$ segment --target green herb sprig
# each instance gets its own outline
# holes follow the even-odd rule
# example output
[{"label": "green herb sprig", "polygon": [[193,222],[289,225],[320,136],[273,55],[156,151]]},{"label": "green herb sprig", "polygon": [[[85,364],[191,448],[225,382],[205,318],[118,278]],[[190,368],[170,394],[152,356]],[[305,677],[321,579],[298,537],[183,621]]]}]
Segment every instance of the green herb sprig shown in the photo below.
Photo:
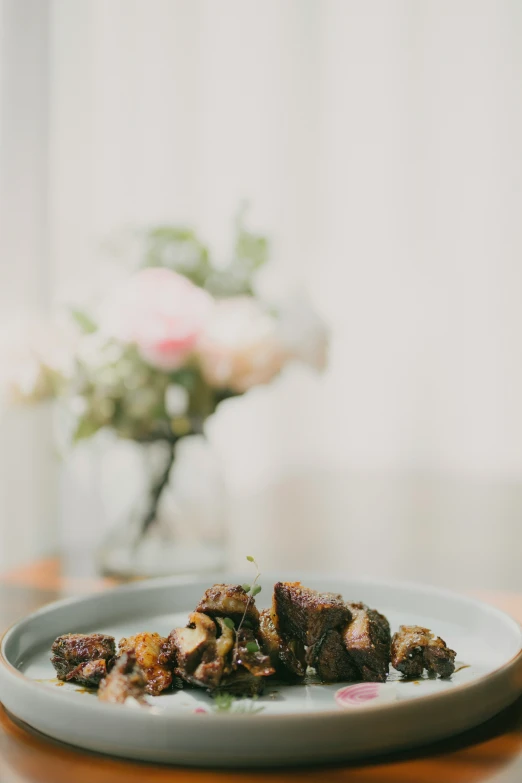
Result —
[{"label": "green herb sprig", "polygon": [[252,696],[250,700],[237,697],[230,693],[226,692],[221,692],[214,695],[213,711],[217,713],[229,712],[243,714],[256,714],[263,711],[265,707],[256,705],[257,695]]},{"label": "green herb sprig", "polygon": [[258,565],[253,556],[246,556],[247,561],[253,563],[256,568],[256,574],[252,585],[246,583],[241,586],[248,596],[247,603],[242,617],[236,632],[236,647],[237,643],[238,635],[245,621],[248,610],[253,599],[260,593],[262,588],[257,583],[261,575]]},{"label": "green herb sprig", "polygon": [[229,712],[231,709],[236,698],[233,694],[225,692],[220,692],[215,694],[213,701],[213,710],[216,712]]},{"label": "green herb sprig", "polygon": [[[257,584],[261,574],[258,564],[252,556],[246,556],[247,561],[253,563],[256,568],[256,574],[252,584],[245,583],[241,586],[244,591],[249,596],[243,614],[236,630],[235,655],[237,657],[239,641],[239,633],[243,626],[251,628],[250,622],[246,618],[250,606],[253,600],[261,591],[261,586]],[[256,642],[248,642],[246,646],[247,652],[252,653],[258,652],[260,649]],[[229,629],[235,629],[234,623],[231,618],[225,617],[224,622]]]}]

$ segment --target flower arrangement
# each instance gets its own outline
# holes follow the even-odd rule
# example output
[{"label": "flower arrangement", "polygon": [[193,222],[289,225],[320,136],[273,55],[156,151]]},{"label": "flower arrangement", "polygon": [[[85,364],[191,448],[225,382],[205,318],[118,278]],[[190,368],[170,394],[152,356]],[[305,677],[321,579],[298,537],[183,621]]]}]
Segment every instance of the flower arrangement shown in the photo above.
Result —
[{"label": "flower arrangement", "polygon": [[222,401],[243,394],[256,385],[269,383],[291,360],[301,360],[320,370],[326,363],[327,337],[323,322],[305,304],[292,302],[276,308],[256,294],[256,277],[268,259],[268,241],[246,229],[242,215],[236,220],[232,256],[226,264],[215,264],[208,249],[193,231],[173,226],[158,226],[140,233],[141,254],[135,270],[119,285],[103,295],[92,310],[71,310],[73,329],[40,328],[20,346],[10,342],[11,361],[3,360],[3,389],[10,402],[31,403],[46,399],[59,399],[68,414],[72,443],[87,438],[108,427],[119,436],[139,443],[166,442],[170,457],[159,481],[151,491],[151,503],[143,527],[153,521],[161,493],[167,483],[177,441],[187,435],[202,432],[203,424]]}]

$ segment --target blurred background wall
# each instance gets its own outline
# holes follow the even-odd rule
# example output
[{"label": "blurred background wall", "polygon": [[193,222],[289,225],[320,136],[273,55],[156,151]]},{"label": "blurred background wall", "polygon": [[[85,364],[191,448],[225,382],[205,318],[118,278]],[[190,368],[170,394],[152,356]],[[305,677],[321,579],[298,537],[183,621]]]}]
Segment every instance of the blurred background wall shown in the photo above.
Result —
[{"label": "blurred background wall", "polygon": [[[522,6],[518,0],[221,0],[3,0],[1,65],[2,263],[0,278],[2,305],[43,306],[85,293],[99,269],[99,244],[121,226],[166,220],[192,223],[218,247],[224,243],[240,199],[251,202],[251,223],[273,237],[273,265],[264,285],[276,290],[305,286],[332,330],[331,364],[324,378],[291,368],[269,388],[258,389],[222,411],[210,425],[211,438],[222,457],[230,490],[231,563],[252,550],[266,569],[285,565],[438,581],[456,585],[519,586],[522,501],[522,315],[519,302],[522,288]],[[3,415],[0,541],[0,563],[22,561],[63,541],[81,546],[97,515],[78,495],[83,461],[65,467],[58,518],[49,424],[44,413]]]}]

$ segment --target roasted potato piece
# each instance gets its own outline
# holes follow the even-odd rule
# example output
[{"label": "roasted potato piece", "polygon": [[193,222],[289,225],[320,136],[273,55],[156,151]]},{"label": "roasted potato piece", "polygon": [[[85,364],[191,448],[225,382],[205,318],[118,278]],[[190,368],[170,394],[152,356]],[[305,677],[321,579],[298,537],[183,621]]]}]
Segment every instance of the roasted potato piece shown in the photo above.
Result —
[{"label": "roasted potato piece", "polygon": [[103,701],[114,703],[124,703],[128,699],[133,699],[142,704],[146,703],[145,698],[146,687],[147,683],[143,671],[136,661],[135,656],[131,653],[124,652],[117,660],[110,673],[101,683],[98,692],[98,698]]},{"label": "roasted potato piece", "polygon": [[146,692],[156,697],[172,684],[172,673],[166,665],[159,662],[160,655],[166,640],[158,634],[144,632],[131,637],[121,639],[119,643],[120,654],[125,652],[133,654],[137,664],[141,669],[146,681]]}]

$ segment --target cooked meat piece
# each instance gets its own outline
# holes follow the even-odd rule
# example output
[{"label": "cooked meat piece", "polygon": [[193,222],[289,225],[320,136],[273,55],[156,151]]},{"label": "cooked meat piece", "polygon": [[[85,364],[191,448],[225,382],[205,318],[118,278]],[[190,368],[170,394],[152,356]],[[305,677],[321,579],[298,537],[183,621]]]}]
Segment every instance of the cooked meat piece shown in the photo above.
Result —
[{"label": "cooked meat piece", "polygon": [[419,677],[425,668],[429,671],[437,674],[442,678],[446,678],[452,675],[455,669],[454,660],[457,654],[447,647],[444,641],[438,637],[434,637],[433,633],[428,629],[418,626],[400,626],[399,631],[394,634],[391,649],[391,660],[393,667],[408,677]]},{"label": "cooked meat piece", "polygon": [[340,632],[336,630],[329,630],[313,648],[309,648],[307,657],[310,665],[314,667],[318,676],[325,682],[352,681],[357,681],[359,677],[357,669],[351,657],[344,646],[342,637]]},{"label": "cooked meat piece", "polygon": [[290,673],[295,677],[300,678],[305,676],[307,667],[306,658],[306,651],[302,641],[295,639],[283,640],[280,650],[281,660]]},{"label": "cooked meat piece", "polygon": [[252,674],[258,677],[265,677],[274,674],[276,670],[271,664],[269,656],[263,653],[256,639],[253,630],[242,628],[237,635],[237,643],[234,648],[233,661],[233,666],[236,667],[242,666]]},{"label": "cooked meat piece", "polygon": [[225,659],[232,650],[235,642],[235,631],[227,625],[222,618],[216,618],[215,622],[220,632],[220,635],[216,642],[216,650],[218,655],[224,659]]},{"label": "cooked meat piece", "polygon": [[121,639],[119,643],[120,654],[126,652],[134,655],[137,665],[141,668],[147,684],[146,692],[154,696],[158,695],[172,684],[172,673],[166,665],[158,662],[164,644],[166,640],[157,633],[141,633],[134,636]]},{"label": "cooked meat piece", "polygon": [[263,652],[269,656],[271,665],[275,669],[278,676],[287,679],[293,679],[304,676],[306,669],[304,645],[296,640],[292,641],[293,651],[282,638],[277,630],[272,617],[272,610],[266,609],[260,613],[260,622],[258,636]]},{"label": "cooked meat piece", "polygon": [[436,674],[443,678],[447,678],[451,676],[455,670],[455,662],[456,652],[446,646],[446,643],[439,637],[435,637],[424,650],[424,661],[427,670]]},{"label": "cooked meat piece", "polygon": [[216,624],[206,615],[195,611],[189,617],[189,623],[187,627],[173,629],[163,646],[159,658],[159,664],[164,665],[170,664],[174,666],[174,673],[183,678],[188,674],[192,674],[201,661],[204,651],[216,640]]},{"label": "cooked meat piece", "polygon": [[259,623],[259,613],[255,605],[254,599],[248,596],[244,589],[238,585],[215,584],[205,592],[204,596],[196,608],[196,612],[200,612],[208,615],[213,618],[220,617],[230,617],[237,627],[246,611],[245,620],[253,626],[256,630]]},{"label": "cooked meat piece", "polygon": [[[189,626],[185,628],[177,628],[172,631],[163,649],[159,659],[161,663],[166,664],[170,661],[174,666],[174,674],[190,684],[211,689],[217,687],[225,671],[230,669],[230,655],[234,642],[234,632],[228,628],[221,618],[216,618],[216,623],[208,616],[199,612],[195,612],[189,616]],[[217,639],[218,628],[221,633]]]},{"label": "cooked meat piece", "polygon": [[65,680],[77,683],[87,687],[97,687],[101,681],[107,676],[107,663],[103,658],[80,664],[65,676]]},{"label": "cooked meat piece", "polygon": [[98,698],[103,701],[115,703],[124,703],[128,698],[134,699],[140,703],[147,703],[144,698],[147,684],[143,671],[136,661],[135,656],[131,653],[124,652],[117,660],[110,673],[101,683],[98,692]]},{"label": "cooked meat piece", "polygon": [[403,674],[408,677],[419,677],[422,673],[425,667],[424,660],[424,649],[429,642],[431,635],[430,630],[417,626],[400,626],[399,631],[394,634],[391,647],[391,660],[392,666]]},{"label": "cooked meat piece", "polygon": [[279,653],[279,648],[282,641],[273,622],[270,608],[260,611],[259,637],[263,651],[269,656],[273,666],[277,667],[280,662]]},{"label": "cooked meat piece", "polygon": [[219,686],[223,676],[225,665],[225,660],[217,656],[215,645],[210,647],[203,653],[201,661],[192,674],[187,673],[183,675],[187,682],[200,687],[204,687],[212,691]]},{"label": "cooked meat piece", "polygon": [[265,686],[266,678],[261,676],[257,676],[241,667],[222,678],[219,686],[215,692],[226,692],[240,696],[253,696],[260,695],[263,691]]},{"label": "cooked meat piece", "polygon": [[53,657],[51,661],[57,673],[58,679],[65,681],[73,681],[88,686],[97,686],[106,675],[114,660],[116,652],[114,637],[98,633],[93,634],[66,634],[57,638],[52,646]]},{"label": "cooked meat piece", "polygon": [[306,646],[313,646],[321,639],[328,630],[346,625],[351,620],[351,614],[341,596],[330,593],[320,593],[316,591],[302,586],[300,582],[292,582],[283,583],[279,582],[274,585],[273,606],[272,615],[277,629],[284,640],[287,644],[292,640],[296,639]]},{"label": "cooked meat piece", "polygon": [[231,654],[235,640],[235,632],[227,626],[222,618],[216,618],[214,634],[219,633],[219,637],[211,640],[202,653],[201,661],[192,674],[188,676],[188,680],[193,684],[211,689],[215,689],[219,684],[223,676],[232,670],[231,661]]},{"label": "cooked meat piece", "polygon": [[[274,673],[269,657],[262,653],[251,628],[241,628],[236,647],[236,633],[225,621],[223,617],[216,617],[215,621],[201,612],[196,612],[189,616],[189,628],[177,628],[172,631],[160,655],[160,663],[174,665],[174,674],[193,685],[206,688],[212,691],[217,689],[230,691],[236,693],[252,693],[261,691],[262,684],[253,682],[252,678],[257,680]],[[253,642],[258,646],[258,650],[252,650]]]},{"label": "cooked meat piece", "polygon": [[359,678],[364,681],[385,682],[388,673],[391,654],[390,650],[391,638],[389,622],[383,615],[361,603],[349,603],[348,607],[352,615],[352,619],[342,632],[343,642],[359,673]]}]

